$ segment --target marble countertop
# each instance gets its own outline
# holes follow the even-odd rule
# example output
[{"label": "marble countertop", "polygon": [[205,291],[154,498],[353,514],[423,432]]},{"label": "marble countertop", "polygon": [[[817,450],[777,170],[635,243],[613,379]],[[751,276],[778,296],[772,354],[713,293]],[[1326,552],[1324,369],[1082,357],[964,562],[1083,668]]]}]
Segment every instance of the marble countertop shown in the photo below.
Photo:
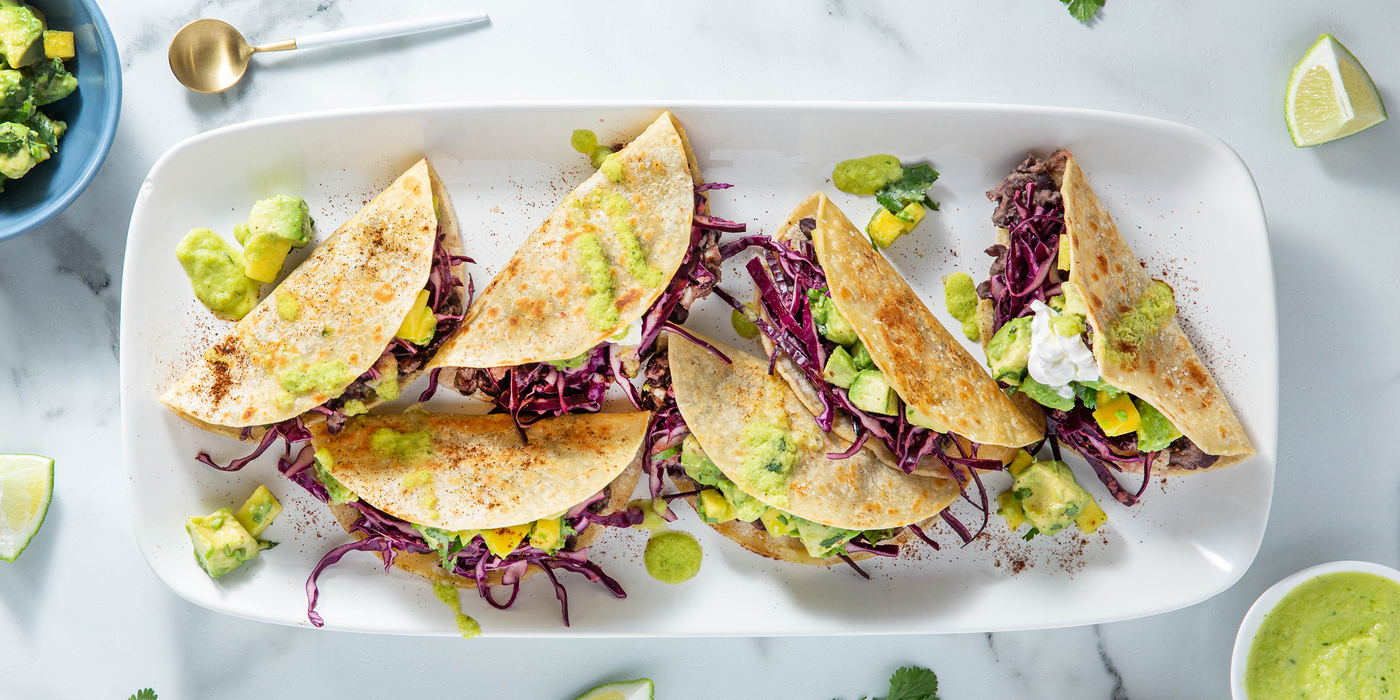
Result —
[{"label": "marble countertop", "polygon": [[[1238,622],[1257,595],[1280,578],[1315,563],[1350,558],[1400,565],[1400,458],[1371,445],[1400,425],[1400,375],[1390,341],[1400,344],[1400,315],[1388,301],[1400,294],[1394,214],[1400,209],[1400,137],[1393,123],[1317,149],[1294,149],[1282,121],[1282,94],[1289,70],[1320,32],[1333,32],[1365,63],[1386,98],[1400,108],[1400,48],[1391,35],[1400,22],[1400,4],[1379,0],[1322,5],[1304,0],[1112,0],[1092,27],[1080,26],[1053,0],[983,0],[979,2],[583,3],[561,0],[464,4],[447,0],[108,1],[106,9],[123,58],[125,101],[117,143],[91,187],[66,213],[28,236],[0,243],[0,453],[42,453],[57,459],[57,491],[44,528],[17,563],[0,565],[0,697],[121,698],[150,685],[164,698],[451,696],[569,698],[599,682],[643,675],[657,680],[661,698],[850,698],[881,693],[891,670],[909,662],[935,668],[945,698],[1228,698],[1228,658]],[[128,219],[142,178],[167,147],[202,131],[255,118],[325,109],[439,100],[580,99],[920,100],[1040,104],[1113,110],[1179,121],[1221,136],[1241,154],[1259,184],[1268,217],[1278,295],[1281,347],[1279,467],[1270,527],[1254,565],[1232,589],[1192,608],[1130,622],[1041,632],[911,637],[548,641],[425,639],[320,632],[244,621],[195,607],[169,592],[146,567],[132,535],[119,444],[117,360],[121,270]],[[166,67],[165,44],[182,24],[199,17],[221,17],[256,41],[466,9],[490,11],[492,24],[381,43],[261,57],[245,83],[223,95],[198,95],[180,88]]]}]

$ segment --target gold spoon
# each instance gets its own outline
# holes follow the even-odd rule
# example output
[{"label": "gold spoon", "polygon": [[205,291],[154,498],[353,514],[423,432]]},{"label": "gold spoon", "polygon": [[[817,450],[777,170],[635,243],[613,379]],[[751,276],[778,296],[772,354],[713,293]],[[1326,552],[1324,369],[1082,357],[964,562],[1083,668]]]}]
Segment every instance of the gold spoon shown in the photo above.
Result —
[{"label": "gold spoon", "polygon": [[171,41],[168,54],[169,64],[176,78],[189,89],[203,93],[217,93],[228,89],[242,79],[253,53],[316,48],[389,38],[489,20],[485,13],[475,13],[419,19],[333,31],[279,41],[259,46],[250,46],[236,28],[220,20],[210,19],[197,19],[181,28]]}]

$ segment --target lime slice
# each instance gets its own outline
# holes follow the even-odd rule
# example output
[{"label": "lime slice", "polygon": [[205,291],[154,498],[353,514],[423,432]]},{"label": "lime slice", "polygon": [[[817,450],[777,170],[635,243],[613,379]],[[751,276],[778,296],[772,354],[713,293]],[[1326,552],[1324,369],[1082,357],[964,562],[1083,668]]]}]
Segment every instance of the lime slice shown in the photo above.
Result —
[{"label": "lime slice", "polygon": [[1285,117],[1294,144],[1299,147],[1315,146],[1353,134],[1385,121],[1387,116],[1382,100],[1372,80],[1355,56],[1330,34],[1322,34],[1292,71],[1286,92]]},{"label": "lime slice", "polygon": [[53,459],[34,455],[0,455],[0,559],[11,563],[23,552],[42,524],[52,497],[53,481]]},{"label": "lime slice", "polygon": [[644,678],[636,680],[610,683],[593,688],[577,698],[577,700],[654,700],[654,683],[649,679]]}]

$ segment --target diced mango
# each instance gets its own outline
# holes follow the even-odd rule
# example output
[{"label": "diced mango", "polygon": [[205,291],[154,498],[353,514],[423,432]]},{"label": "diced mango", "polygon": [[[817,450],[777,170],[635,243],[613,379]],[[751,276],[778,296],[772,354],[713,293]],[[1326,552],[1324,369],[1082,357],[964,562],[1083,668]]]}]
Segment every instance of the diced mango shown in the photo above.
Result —
[{"label": "diced mango", "polygon": [[1097,395],[1097,408],[1092,414],[1107,436],[1112,437],[1136,431],[1140,424],[1140,414],[1127,393],[1121,393],[1110,399],[1107,391],[1099,391]]},{"label": "diced mango", "polygon": [[482,530],[480,533],[490,552],[499,557],[505,557],[515,550],[531,531],[533,527],[533,522],[521,525],[501,528]]},{"label": "diced mango", "polygon": [[924,207],[918,202],[911,202],[894,216],[907,224],[906,233],[916,225],[924,218],[926,211]]},{"label": "diced mango", "polygon": [[403,320],[395,336],[417,345],[426,345],[431,342],[436,330],[436,319],[432,309],[427,306],[431,295],[425,288],[419,292],[413,307]]},{"label": "diced mango", "polygon": [[1070,270],[1071,266],[1070,240],[1067,233],[1062,233],[1060,237],[1057,261],[1057,269],[1066,271]]},{"label": "diced mango", "polygon": [[997,499],[999,507],[997,513],[1004,517],[1010,530],[1014,532],[1027,522],[1023,508],[1019,501],[1014,496],[1013,491],[1009,490],[998,495]]},{"label": "diced mango", "polygon": [[1106,522],[1107,517],[1105,512],[1091,498],[1085,509],[1075,516],[1075,521],[1080,530],[1086,533],[1093,533],[1102,525]]},{"label": "diced mango", "polygon": [[43,42],[45,57],[50,58],[69,59],[75,57],[75,44],[73,32],[48,30],[43,32]]},{"label": "diced mango", "polygon": [[735,519],[736,515],[733,507],[724,497],[722,493],[715,489],[705,489],[697,496],[702,517],[707,523],[715,524],[729,521]]},{"label": "diced mango", "polygon": [[530,543],[532,547],[548,552],[553,552],[559,549],[561,541],[562,522],[560,518],[546,518],[535,522],[530,533]]},{"label": "diced mango", "polygon": [[1034,462],[1034,458],[1025,450],[1019,450],[1012,462],[1007,466],[1007,470],[1013,477],[1017,476]]}]

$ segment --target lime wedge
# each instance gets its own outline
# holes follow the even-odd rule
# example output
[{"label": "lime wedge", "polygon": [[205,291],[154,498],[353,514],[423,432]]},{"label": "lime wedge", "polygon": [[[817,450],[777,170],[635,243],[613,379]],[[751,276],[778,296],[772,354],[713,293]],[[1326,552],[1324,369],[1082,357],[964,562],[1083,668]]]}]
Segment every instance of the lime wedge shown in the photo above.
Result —
[{"label": "lime wedge", "polygon": [[577,700],[654,700],[654,683],[649,679],[642,679],[617,682],[601,685],[590,690],[577,698]]},{"label": "lime wedge", "polygon": [[0,560],[12,562],[23,552],[42,524],[52,497],[53,481],[53,459],[34,455],[0,455]]},{"label": "lime wedge", "polygon": [[1372,80],[1355,56],[1330,34],[1322,34],[1292,71],[1286,92],[1285,117],[1294,144],[1299,147],[1315,146],[1353,134],[1385,121],[1387,116],[1382,100]]}]

